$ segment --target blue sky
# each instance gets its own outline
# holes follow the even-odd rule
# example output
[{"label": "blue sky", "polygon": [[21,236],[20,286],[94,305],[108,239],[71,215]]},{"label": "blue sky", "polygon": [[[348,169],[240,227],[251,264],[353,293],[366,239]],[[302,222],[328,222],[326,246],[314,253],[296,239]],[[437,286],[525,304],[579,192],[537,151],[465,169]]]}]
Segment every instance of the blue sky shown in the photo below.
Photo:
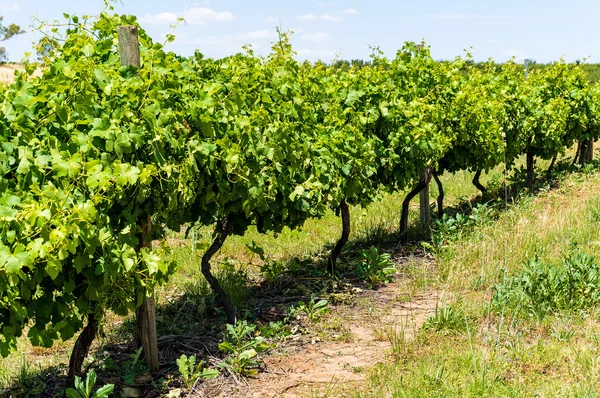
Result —
[{"label": "blue sky", "polygon": [[[325,0],[321,1],[257,0],[204,0],[196,1],[174,0],[123,0],[115,5],[115,12],[138,15],[143,26],[155,39],[161,40],[170,29],[169,24],[182,15],[188,22],[176,29],[177,40],[169,48],[182,55],[191,55],[197,48],[208,56],[219,57],[238,52],[243,44],[252,43],[258,53],[267,54],[271,42],[276,37],[275,26],[294,30],[294,46],[300,59],[332,61],[336,56],[347,59],[368,58],[370,51],[369,46],[378,46],[391,57],[404,41],[418,41],[424,38],[432,47],[433,56],[438,59],[448,59],[460,54],[470,46],[475,59],[482,60],[492,57],[500,62],[515,56],[519,59],[528,58],[543,62],[555,60],[562,56],[569,61],[590,57],[589,62],[600,62],[600,1],[596,0],[500,0],[446,0],[397,1],[387,0]],[[32,16],[48,21],[62,18],[62,13],[95,15],[104,8],[102,0],[0,0],[0,15],[4,15],[5,23],[18,23],[30,33],[3,43],[12,61],[18,61],[40,35],[31,29]]]}]

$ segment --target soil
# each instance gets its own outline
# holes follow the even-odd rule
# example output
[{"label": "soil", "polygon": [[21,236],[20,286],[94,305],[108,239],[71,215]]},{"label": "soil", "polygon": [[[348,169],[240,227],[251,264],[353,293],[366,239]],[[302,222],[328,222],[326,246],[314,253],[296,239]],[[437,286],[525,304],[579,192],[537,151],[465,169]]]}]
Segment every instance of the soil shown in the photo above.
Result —
[{"label": "soil", "polygon": [[354,389],[362,387],[366,379],[368,368],[385,361],[390,354],[391,344],[381,333],[393,328],[404,333],[405,338],[410,339],[434,311],[440,299],[438,292],[430,292],[413,298],[406,303],[399,299],[404,291],[404,285],[400,282],[393,282],[378,290],[365,292],[362,298],[370,306],[360,305],[338,305],[329,316],[338,316],[346,321],[347,337],[342,341],[331,340],[321,341],[317,338],[302,338],[263,359],[265,368],[254,378],[227,383],[222,380],[204,384],[197,392],[196,396],[269,398],[284,397],[294,398],[311,395],[311,391],[324,391],[329,387],[343,383],[344,388]]}]

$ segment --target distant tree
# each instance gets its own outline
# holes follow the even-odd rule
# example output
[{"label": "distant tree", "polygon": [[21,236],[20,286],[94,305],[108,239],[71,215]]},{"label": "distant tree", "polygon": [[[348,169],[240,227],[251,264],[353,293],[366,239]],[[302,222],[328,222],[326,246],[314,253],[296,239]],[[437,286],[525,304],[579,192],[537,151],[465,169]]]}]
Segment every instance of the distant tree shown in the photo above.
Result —
[{"label": "distant tree", "polygon": [[346,71],[350,69],[351,66],[349,61],[345,60],[337,60],[333,63],[332,67],[335,69]]},{"label": "distant tree", "polygon": [[352,68],[362,68],[371,64],[370,63],[369,61],[365,61],[361,59],[354,59],[350,61],[348,60],[338,60],[334,62],[331,66],[335,69],[346,71]]},{"label": "distant tree", "polygon": [[[15,36],[26,32],[19,27],[17,24],[11,24],[7,26],[3,24],[4,17],[0,15],[0,42],[6,41]],[[4,47],[0,47],[0,62],[5,63],[8,59],[8,55]]]},{"label": "distant tree", "polygon": [[362,68],[371,64],[371,62],[360,59],[352,59],[351,62],[352,67],[357,68]]},{"label": "distant tree", "polygon": [[58,44],[57,40],[53,39],[53,37],[45,36],[41,39],[40,39],[36,46],[37,61],[43,64],[47,64],[49,59],[51,58],[54,53],[55,49],[57,48]]}]

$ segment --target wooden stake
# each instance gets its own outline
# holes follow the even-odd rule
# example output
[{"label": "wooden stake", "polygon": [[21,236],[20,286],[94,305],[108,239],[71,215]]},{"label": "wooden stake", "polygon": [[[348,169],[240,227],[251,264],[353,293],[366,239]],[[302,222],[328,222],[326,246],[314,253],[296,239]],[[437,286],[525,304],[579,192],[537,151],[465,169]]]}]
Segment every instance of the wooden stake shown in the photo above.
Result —
[{"label": "wooden stake", "polygon": [[[155,301],[153,296],[145,298],[141,306],[136,309],[136,322],[137,328],[136,337],[138,345],[142,347],[147,366],[152,371],[159,371],[159,361],[156,326],[156,318]],[[119,41],[119,49],[121,66],[133,66],[140,69],[141,64],[138,33],[138,28],[135,26],[119,26],[117,30]],[[138,253],[144,248],[151,250],[151,241],[149,237],[151,229],[151,219],[148,217],[138,221],[141,231],[139,238],[140,242],[136,250]]]},{"label": "wooden stake", "polygon": [[140,69],[141,65],[141,62],[139,46],[138,29],[136,26],[118,26],[117,30],[119,41],[119,49],[121,66],[134,66]]}]

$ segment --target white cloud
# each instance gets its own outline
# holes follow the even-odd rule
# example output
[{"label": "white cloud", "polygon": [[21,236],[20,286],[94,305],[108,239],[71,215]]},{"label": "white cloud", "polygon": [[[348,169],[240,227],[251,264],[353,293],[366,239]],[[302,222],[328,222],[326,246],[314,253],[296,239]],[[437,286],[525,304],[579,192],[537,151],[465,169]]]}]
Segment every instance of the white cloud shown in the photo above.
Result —
[{"label": "white cloud", "polygon": [[317,50],[305,48],[298,50],[297,57],[302,60],[322,60],[329,61],[333,60],[336,56],[336,52],[329,50]]},{"label": "white cloud", "polygon": [[343,18],[335,16],[333,16],[329,14],[323,14],[319,17],[321,20],[330,21],[339,22],[343,21]]},{"label": "white cloud", "polygon": [[270,42],[278,38],[277,33],[267,29],[262,30],[247,32],[234,35],[212,36],[207,37],[191,38],[176,41],[180,44],[187,44],[197,46],[202,53],[208,49],[219,56],[225,56],[242,50],[243,45],[249,44],[255,49],[260,49],[265,43],[265,41]]},{"label": "white cloud", "polygon": [[264,21],[268,23],[274,23],[279,22],[279,18],[273,17],[269,16],[271,17],[268,17],[264,18]]},{"label": "white cloud", "polygon": [[320,2],[317,4],[321,7],[327,7],[329,4],[330,3],[324,2]]},{"label": "white cloud", "polygon": [[331,38],[330,37],[327,33],[321,32],[316,32],[314,33],[307,33],[302,35],[302,39],[306,41],[313,42],[317,42],[319,43],[327,41]]},{"label": "white cloud", "polygon": [[9,10],[19,10],[20,6],[16,3],[11,3],[13,4],[0,4],[0,10],[4,11]]},{"label": "white cloud", "polygon": [[244,40],[245,40],[268,39],[277,37],[277,36],[276,32],[273,32],[267,29],[264,29],[264,30],[248,32],[243,34],[235,35],[236,38]]},{"label": "white cloud", "polygon": [[317,19],[317,16],[313,14],[306,14],[298,17],[298,19],[303,20],[313,20]]},{"label": "white cloud", "polygon": [[355,14],[353,15],[359,14],[358,10],[352,8],[348,8],[343,10],[343,14]]},{"label": "white cloud", "polygon": [[146,14],[140,18],[141,23],[154,24],[167,24],[167,25],[176,23],[179,18],[183,18],[186,22],[186,23],[194,25],[205,24],[212,21],[219,22],[228,22],[234,20],[235,16],[231,12],[225,11],[216,11],[212,9],[201,7],[194,7],[183,13],[178,13],[164,12],[157,14]]}]

